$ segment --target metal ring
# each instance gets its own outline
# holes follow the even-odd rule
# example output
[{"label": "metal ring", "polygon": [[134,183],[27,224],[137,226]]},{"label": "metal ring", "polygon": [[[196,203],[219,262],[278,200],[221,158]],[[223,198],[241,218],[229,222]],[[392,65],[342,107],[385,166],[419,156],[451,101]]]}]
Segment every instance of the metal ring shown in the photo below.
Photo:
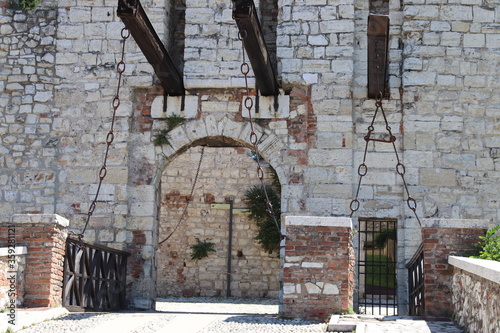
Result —
[{"label": "metal ring", "polygon": [[90,206],[89,209],[88,214],[90,217],[93,213],[96,207],[96,203],[97,202],[93,201]]},{"label": "metal ring", "polygon": [[250,142],[253,143],[251,144],[255,146],[257,142],[257,134],[254,132],[253,131],[250,135]]},{"label": "metal ring", "polygon": [[[350,206],[351,211],[354,212],[358,210],[360,205],[359,200],[357,199],[355,199],[351,201]],[[356,203],[355,209],[354,207],[353,209],[353,204],[355,204]]]},{"label": "metal ring", "polygon": [[111,130],[107,135],[106,141],[109,145],[110,144],[113,142],[114,138],[114,134]]},{"label": "metal ring", "polygon": [[247,96],[244,101],[244,104],[247,109],[247,110],[251,110],[253,106],[253,99],[251,97]]},{"label": "metal ring", "polygon": [[416,208],[417,208],[417,204],[415,200],[411,197],[410,196],[407,200],[407,204],[410,209],[415,212]]},{"label": "metal ring", "polygon": [[99,174],[99,178],[102,180],[104,179],[107,173],[107,169],[106,166],[102,166],[104,167],[101,167]]},{"label": "metal ring", "polygon": [[126,39],[130,37],[130,31],[129,29],[125,27],[126,28],[122,28],[121,33],[121,37],[124,39]]},{"label": "metal ring", "polygon": [[114,109],[117,109],[120,105],[120,100],[118,96],[116,96],[113,98],[112,105]]},{"label": "metal ring", "polygon": [[367,173],[368,169],[365,163],[361,163],[363,164],[359,165],[358,170],[358,174],[360,177],[364,177]]},{"label": "metal ring", "polygon": [[374,126],[371,125],[368,127],[368,131],[371,132],[374,130]]},{"label": "metal ring", "polygon": [[117,65],[117,71],[120,75],[121,74],[125,71],[126,66],[123,60],[121,60]]},{"label": "metal ring", "polygon": [[240,65],[240,69],[243,75],[248,75],[248,74],[250,70],[250,68],[248,64],[249,63],[243,62],[241,66]]},{"label": "metal ring", "polygon": [[247,31],[245,30],[239,30],[238,33],[238,39],[242,40],[246,39],[246,38],[248,35]]},{"label": "metal ring", "polygon": [[[396,169],[397,173],[401,176],[404,176],[405,174],[405,166],[401,163],[399,161],[396,167]],[[401,167],[402,167],[402,170],[398,169]]]},{"label": "metal ring", "polygon": [[258,178],[262,180],[264,177],[264,172],[261,166],[259,165],[257,168],[257,172]]}]

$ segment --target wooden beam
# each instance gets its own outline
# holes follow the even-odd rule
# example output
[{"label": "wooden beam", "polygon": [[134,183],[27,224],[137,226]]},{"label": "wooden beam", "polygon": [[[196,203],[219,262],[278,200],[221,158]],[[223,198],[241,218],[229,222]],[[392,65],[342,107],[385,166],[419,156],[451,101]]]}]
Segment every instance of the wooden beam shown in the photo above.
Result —
[{"label": "wooden beam", "polygon": [[152,66],[164,90],[168,95],[175,96],[184,95],[185,91],[184,92],[183,76],[173,62],[172,59],[160,39],[146,14],[139,0],[118,0],[118,5],[117,14],[122,20],[148,61]]},{"label": "wooden beam", "polygon": [[239,30],[242,34],[244,47],[249,59],[256,78],[257,85],[260,91],[263,96],[279,95],[279,84],[274,70],[271,63],[269,55],[258,18],[255,6],[253,0],[232,0],[233,4],[233,18],[237,23]]},{"label": "wooden beam", "polygon": [[368,98],[383,98],[388,96],[387,82],[388,52],[389,26],[389,17],[380,15],[369,15],[368,20],[368,27],[367,31],[368,39]]}]

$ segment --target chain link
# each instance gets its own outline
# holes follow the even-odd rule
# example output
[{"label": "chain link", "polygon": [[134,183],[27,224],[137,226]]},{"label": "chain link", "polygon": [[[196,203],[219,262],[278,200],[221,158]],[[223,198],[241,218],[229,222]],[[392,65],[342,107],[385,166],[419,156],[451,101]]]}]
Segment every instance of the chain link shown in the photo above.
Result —
[{"label": "chain link", "polygon": [[[421,222],[416,211],[417,205],[415,199],[411,197],[409,191],[405,176],[406,169],[404,165],[400,160],[395,143],[397,138],[393,134],[388,122],[382,103],[382,94],[380,91],[375,102],[376,109],[372,120],[368,128],[368,132],[364,139],[366,143],[362,162],[358,168],[358,174],[359,178],[355,198],[351,201],[350,206],[351,213],[350,218],[359,209],[360,203],[358,199],[363,177],[368,173],[368,168],[366,164],[366,160],[368,149],[368,145],[370,141],[386,143],[392,144],[397,161],[396,168],[396,172],[402,179],[407,197],[407,204],[410,210],[412,210],[420,226]],[[371,138],[374,130],[374,123],[378,113],[380,111],[383,117],[386,129],[389,135],[389,139],[381,139]]]},{"label": "chain link", "polygon": [[201,153],[197,169],[193,183],[191,189],[190,194],[186,199],[186,204],[179,220],[177,224],[169,235],[164,239],[158,243],[158,247],[159,246],[170,238],[174,234],[176,230],[184,219],[187,214],[187,212],[189,204],[193,199],[193,194],[198,180],[199,174],[201,167],[205,148],[203,145],[202,148]]},{"label": "chain link", "polygon": [[80,245],[83,246],[82,240],[91,218],[95,210],[100,191],[103,183],[103,181],[107,174],[107,162],[111,145],[113,142],[115,137],[114,132],[114,127],[116,116],[116,112],[120,105],[120,90],[122,82],[122,76],[126,68],[124,61],[125,51],[125,42],[130,36],[130,31],[126,28],[121,29],[121,36],[123,40],[121,54],[121,59],[116,66],[116,70],[118,74],[118,82],[116,92],[111,104],[113,109],[110,129],[106,137],[106,148],[102,166],[99,171],[99,181],[96,193],[87,213],[86,222],[82,232],[78,234],[71,232],[72,235],[76,235],[80,241]]},{"label": "chain link", "polygon": [[268,192],[264,180],[264,172],[258,151],[258,136],[255,131],[254,124],[251,112],[254,103],[250,95],[250,90],[248,80],[248,76],[250,71],[250,67],[246,60],[244,42],[247,36],[247,32],[244,30],[239,30],[238,37],[242,44],[243,61],[240,68],[245,80],[245,96],[243,100],[243,105],[247,110],[250,127],[250,141],[256,154],[257,170],[257,174],[264,192],[266,202],[267,212],[272,219],[280,235],[282,240],[284,236],[281,232],[280,224],[278,222],[276,218],[273,206],[269,198]]}]

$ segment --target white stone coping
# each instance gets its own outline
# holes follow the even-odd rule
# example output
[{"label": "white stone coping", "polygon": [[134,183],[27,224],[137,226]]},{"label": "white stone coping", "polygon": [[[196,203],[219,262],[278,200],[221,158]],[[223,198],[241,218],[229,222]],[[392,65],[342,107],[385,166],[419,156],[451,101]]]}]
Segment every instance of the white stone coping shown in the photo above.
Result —
[{"label": "white stone coping", "polygon": [[422,219],[422,227],[425,228],[470,228],[487,229],[495,225],[490,220],[484,219]]},{"label": "white stone coping", "polygon": [[352,229],[353,225],[352,223],[352,219],[348,217],[330,217],[308,216],[285,216],[285,226],[320,226],[343,227],[347,227]]},{"label": "white stone coping", "polygon": [[[15,252],[12,254],[16,256],[21,255],[26,255],[28,251],[27,247],[25,246],[17,246],[13,249],[15,249]],[[9,254],[9,249],[12,249],[8,247],[0,247],[0,257],[8,256]]]},{"label": "white stone coping", "polygon": [[20,224],[25,223],[50,223],[57,224],[63,227],[69,227],[69,220],[57,214],[15,214],[8,216],[0,216],[0,223],[16,223]]},{"label": "white stone coping", "polygon": [[500,262],[491,260],[480,259],[463,257],[455,256],[448,256],[448,262],[449,264],[468,272],[472,274],[476,275],[494,282],[500,285]]}]

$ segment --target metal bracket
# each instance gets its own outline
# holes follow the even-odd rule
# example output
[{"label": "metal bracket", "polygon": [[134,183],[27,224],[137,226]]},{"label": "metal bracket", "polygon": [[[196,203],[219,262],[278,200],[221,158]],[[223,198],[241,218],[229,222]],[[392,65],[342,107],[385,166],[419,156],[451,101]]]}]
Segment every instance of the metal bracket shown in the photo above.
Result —
[{"label": "metal bracket", "polygon": [[389,17],[380,15],[369,15],[368,20],[368,27],[367,31],[368,39],[368,98],[381,98],[389,96],[387,87],[388,79],[388,50],[389,28]]}]

